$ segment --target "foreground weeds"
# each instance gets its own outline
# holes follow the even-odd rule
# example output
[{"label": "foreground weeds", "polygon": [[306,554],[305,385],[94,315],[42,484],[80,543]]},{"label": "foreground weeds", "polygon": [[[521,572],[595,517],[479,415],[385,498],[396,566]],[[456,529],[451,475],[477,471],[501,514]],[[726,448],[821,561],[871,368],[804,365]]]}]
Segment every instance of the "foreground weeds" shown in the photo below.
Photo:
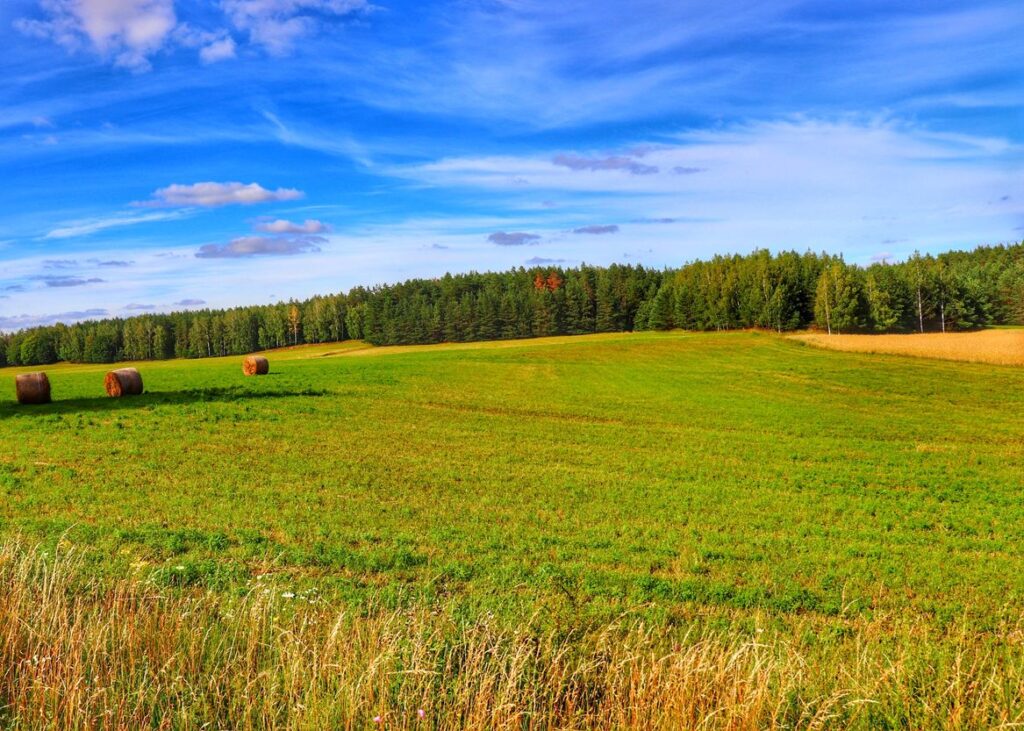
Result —
[{"label": "foreground weeds", "polygon": [[860,625],[838,644],[807,646],[795,638],[814,630],[812,620],[796,620],[790,637],[780,633],[754,640],[737,633],[663,629],[627,619],[576,631],[503,626],[487,614],[461,623],[443,608],[349,612],[345,607],[296,602],[284,592],[261,590],[240,597],[159,589],[141,580],[95,581],[83,576],[82,563],[69,556],[46,557],[13,541],[0,548],[0,658],[0,721],[5,728],[200,729],[449,728],[634,728],[638,729],[871,728],[978,728],[1014,724],[1024,716],[1024,663],[1010,636],[999,641],[964,635],[920,644],[909,635],[896,643],[871,624]]}]

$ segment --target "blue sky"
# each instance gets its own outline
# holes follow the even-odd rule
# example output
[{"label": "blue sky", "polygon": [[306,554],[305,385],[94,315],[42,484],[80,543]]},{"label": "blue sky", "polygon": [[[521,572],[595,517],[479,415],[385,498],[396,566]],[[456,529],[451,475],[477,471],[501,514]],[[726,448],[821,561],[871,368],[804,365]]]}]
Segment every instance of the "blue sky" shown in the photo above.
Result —
[{"label": "blue sky", "polygon": [[671,267],[695,258],[760,248],[834,251],[858,262],[1024,239],[1024,10],[1019,2],[631,2],[308,0],[6,0],[0,6],[0,167],[0,329],[87,317],[266,302],[451,271],[490,270],[537,263],[622,262]]}]

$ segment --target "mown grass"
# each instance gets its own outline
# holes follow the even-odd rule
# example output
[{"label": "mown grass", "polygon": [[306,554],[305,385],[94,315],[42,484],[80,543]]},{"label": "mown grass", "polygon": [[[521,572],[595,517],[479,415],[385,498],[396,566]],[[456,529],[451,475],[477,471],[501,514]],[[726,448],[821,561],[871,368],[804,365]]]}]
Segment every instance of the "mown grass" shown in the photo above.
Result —
[{"label": "mown grass", "polygon": [[[615,627],[624,653],[635,652],[647,683],[669,682],[655,661],[698,645],[747,678],[773,713],[732,708],[749,726],[810,724],[969,727],[1021,719],[1021,613],[1024,603],[1024,506],[1019,498],[1024,465],[1024,372],[1018,368],[828,352],[766,334],[651,333],[484,345],[367,350],[349,343],[271,354],[271,376],[245,379],[238,359],[141,364],[148,394],[118,401],[102,397],[102,367],[62,366],[50,371],[56,402],[42,408],[0,404],[2,532],[49,552],[76,550],[75,581],[93,588],[67,594],[74,616],[91,617],[103,591],[157,592],[163,612],[183,612],[180,602],[207,602],[190,627],[204,626],[234,601],[251,608],[265,588],[297,623],[323,628],[340,610],[374,623],[409,614],[434,616],[428,642],[410,629],[404,641],[433,657],[483,623],[512,643],[498,653],[512,663],[517,642],[551,642],[532,683],[566,652],[584,666],[607,661],[597,637]],[[642,715],[667,701],[656,693],[631,703],[637,719],[538,710],[534,726],[688,725]],[[362,723],[372,707],[335,701],[317,699],[318,713]],[[454,667],[428,689],[435,696],[470,681]],[[196,701],[166,689],[160,717],[183,704],[201,717]],[[609,684],[634,661],[601,666]],[[284,683],[284,658],[271,654],[272,678]],[[237,667],[204,654],[206,673]],[[559,701],[594,707],[581,688]],[[526,715],[489,723],[471,725],[529,725]],[[408,703],[400,688],[377,707]],[[10,370],[0,374],[0,387],[13,394]],[[948,705],[959,692],[973,711]],[[502,708],[533,707],[510,699]]]}]

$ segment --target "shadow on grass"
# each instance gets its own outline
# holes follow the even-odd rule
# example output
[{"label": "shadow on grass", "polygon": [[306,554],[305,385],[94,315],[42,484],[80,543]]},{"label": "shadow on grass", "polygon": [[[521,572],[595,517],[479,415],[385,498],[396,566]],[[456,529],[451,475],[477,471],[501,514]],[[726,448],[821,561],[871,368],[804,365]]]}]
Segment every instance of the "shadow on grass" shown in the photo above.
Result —
[{"label": "shadow on grass", "polygon": [[104,396],[84,398],[56,399],[51,404],[37,405],[21,405],[14,401],[0,403],[0,418],[29,414],[47,415],[89,412],[106,412],[129,409],[213,402],[238,402],[268,399],[306,397],[320,397],[330,394],[327,390],[315,389],[275,390],[252,390],[241,387],[214,387],[198,389],[185,389],[177,391],[147,391],[141,395],[112,398]]}]

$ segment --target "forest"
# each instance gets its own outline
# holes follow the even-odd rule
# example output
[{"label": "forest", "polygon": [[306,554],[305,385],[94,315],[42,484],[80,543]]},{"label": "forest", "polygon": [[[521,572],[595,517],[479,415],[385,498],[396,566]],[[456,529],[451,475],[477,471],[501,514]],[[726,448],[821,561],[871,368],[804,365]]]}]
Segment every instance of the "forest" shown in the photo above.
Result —
[{"label": "forest", "polygon": [[666,329],[715,330],[758,328],[785,331],[815,327],[830,333],[939,332],[1024,323],[1024,242],[930,255],[913,254],[906,262],[858,266],[826,253],[757,250],[748,255],[718,256],[665,271],[630,265],[518,268],[507,272],[459,274],[372,287],[356,287],[345,293],[261,306],[195,310],[36,327],[0,336],[0,365],[38,365],[60,361],[102,363],[119,361],[224,356],[293,345],[361,339],[375,345],[414,344],[537,337],[564,334]]}]

